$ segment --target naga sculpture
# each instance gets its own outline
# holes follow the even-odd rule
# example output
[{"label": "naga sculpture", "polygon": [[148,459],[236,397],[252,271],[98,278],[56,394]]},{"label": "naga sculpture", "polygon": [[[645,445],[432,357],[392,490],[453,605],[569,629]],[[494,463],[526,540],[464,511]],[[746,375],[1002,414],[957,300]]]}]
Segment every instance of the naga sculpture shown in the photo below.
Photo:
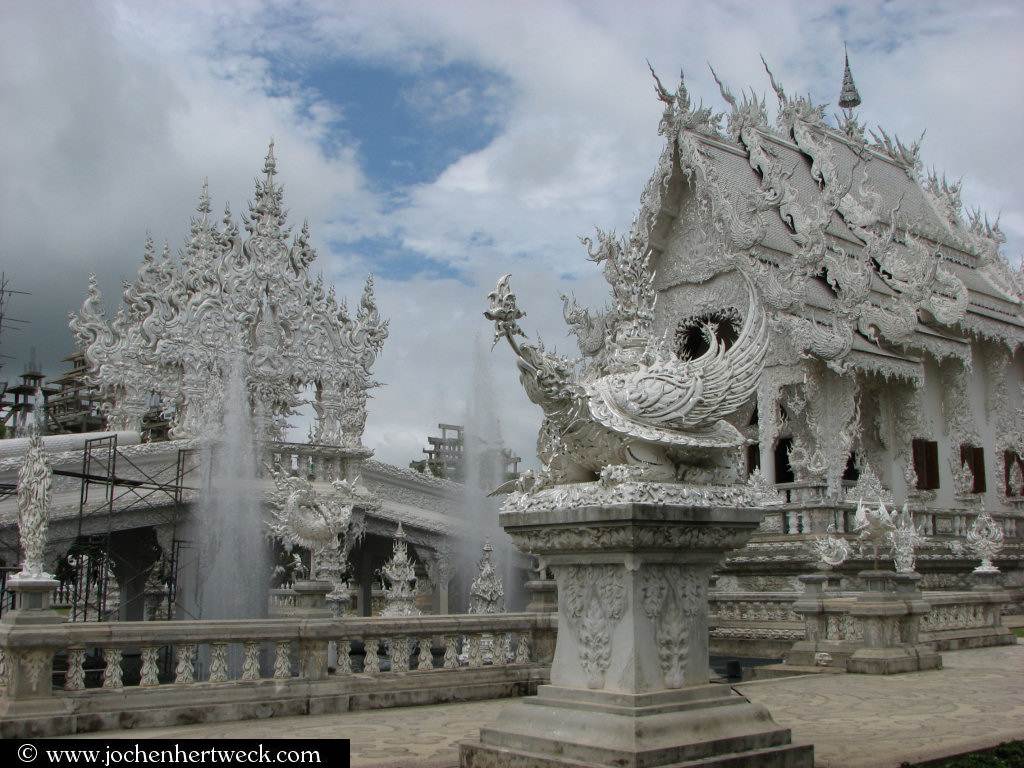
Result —
[{"label": "naga sculpture", "polygon": [[[654,301],[649,256],[638,243],[623,243],[602,234],[602,248],[590,259],[606,262],[605,276],[611,286],[616,307],[598,323],[586,315],[586,326],[605,325],[605,341],[598,352],[581,365],[545,350],[542,343],[530,344],[516,340],[525,335],[518,322],[524,315],[510,286],[510,275],[503,276],[489,296],[490,307],[483,315],[495,323],[495,343],[504,337],[516,356],[521,382],[530,400],[542,408],[544,416],[538,440],[538,455],[546,469],[532,482],[533,490],[557,484],[626,479],[660,482],[731,483],[726,453],[746,443],[739,431],[724,419],[754,396],[768,345],[768,322],[752,280],[742,271],[738,271],[748,293],[743,326],[732,345],[719,338],[714,321],[705,321],[700,329],[707,350],[693,358],[652,333]],[[566,320],[579,322],[585,313],[567,303]],[[597,350],[593,334],[587,336],[589,349]]]}]

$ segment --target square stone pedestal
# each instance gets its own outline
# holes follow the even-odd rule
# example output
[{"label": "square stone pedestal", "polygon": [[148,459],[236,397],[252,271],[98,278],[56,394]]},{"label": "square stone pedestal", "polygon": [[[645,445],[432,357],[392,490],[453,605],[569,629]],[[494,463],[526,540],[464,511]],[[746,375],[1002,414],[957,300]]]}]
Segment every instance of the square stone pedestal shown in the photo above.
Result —
[{"label": "square stone pedestal", "polygon": [[517,768],[585,768],[602,767],[629,768],[703,766],[746,766],[762,768],[812,768],[813,746],[792,746],[790,731],[775,724],[764,706],[750,702],[726,685],[710,684],[646,694],[629,694],[541,685],[536,696],[516,701],[501,712],[498,728],[482,729],[479,742],[463,743],[461,768],[485,768],[513,766]]},{"label": "square stone pedestal", "polygon": [[814,747],[792,745],[790,731],[775,724],[764,707],[750,702],[726,685],[708,683],[708,588],[710,575],[726,553],[745,544],[763,516],[736,489],[639,483],[608,487],[579,485],[526,497],[519,509],[506,507],[499,520],[522,550],[540,556],[557,581],[558,631],[550,685],[541,687],[537,696],[516,701],[503,711],[495,727],[481,730],[480,740],[461,744],[462,768],[682,768],[689,766],[812,768]]}]

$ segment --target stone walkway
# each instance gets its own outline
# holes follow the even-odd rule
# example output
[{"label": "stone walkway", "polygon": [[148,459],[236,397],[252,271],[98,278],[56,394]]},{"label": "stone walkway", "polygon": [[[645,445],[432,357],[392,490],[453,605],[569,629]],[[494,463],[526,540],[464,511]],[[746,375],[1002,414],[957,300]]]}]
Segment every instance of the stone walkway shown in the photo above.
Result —
[{"label": "stone walkway", "polygon": [[[1024,738],[1024,645],[944,653],[944,670],[891,676],[817,675],[761,681],[734,686],[744,695],[769,707],[777,722],[793,729],[794,741],[815,743],[816,765],[822,768],[896,768],[902,761],[919,761],[991,746],[1005,740]],[[456,704],[356,712],[344,714],[89,734],[98,738],[327,738],[346,737],[352,740],[352,765],[367,768],[447,768],[458,765],[457,741],[474,737],[481,726],[495,723],[507,699]]]}]

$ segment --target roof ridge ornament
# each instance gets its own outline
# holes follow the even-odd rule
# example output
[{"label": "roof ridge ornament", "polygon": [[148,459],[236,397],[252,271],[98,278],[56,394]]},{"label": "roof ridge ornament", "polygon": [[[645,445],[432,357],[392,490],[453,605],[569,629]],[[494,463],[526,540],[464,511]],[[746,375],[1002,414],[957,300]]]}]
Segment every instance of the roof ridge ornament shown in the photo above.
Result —
[{"label": "roof ridge ornament", "polygon": [[850,110],[858,106],[862,103],[861,98],[853,78],[850,66],[847,47],[844,42],[844,53],[845,63],[840,95],[838,105],[845,110]]}]

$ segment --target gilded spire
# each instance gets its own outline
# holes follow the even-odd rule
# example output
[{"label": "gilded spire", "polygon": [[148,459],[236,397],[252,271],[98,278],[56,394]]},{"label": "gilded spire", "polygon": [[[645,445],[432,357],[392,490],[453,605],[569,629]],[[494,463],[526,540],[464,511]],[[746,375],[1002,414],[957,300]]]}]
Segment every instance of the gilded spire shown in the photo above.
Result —
[{"label": "gilded spire", "polygon": [[845,53],[845,64],[840,96],[838,104],[842,109],[851,109],[861,104],[861,98],[854,82],[849,63],[848,53]]}]

